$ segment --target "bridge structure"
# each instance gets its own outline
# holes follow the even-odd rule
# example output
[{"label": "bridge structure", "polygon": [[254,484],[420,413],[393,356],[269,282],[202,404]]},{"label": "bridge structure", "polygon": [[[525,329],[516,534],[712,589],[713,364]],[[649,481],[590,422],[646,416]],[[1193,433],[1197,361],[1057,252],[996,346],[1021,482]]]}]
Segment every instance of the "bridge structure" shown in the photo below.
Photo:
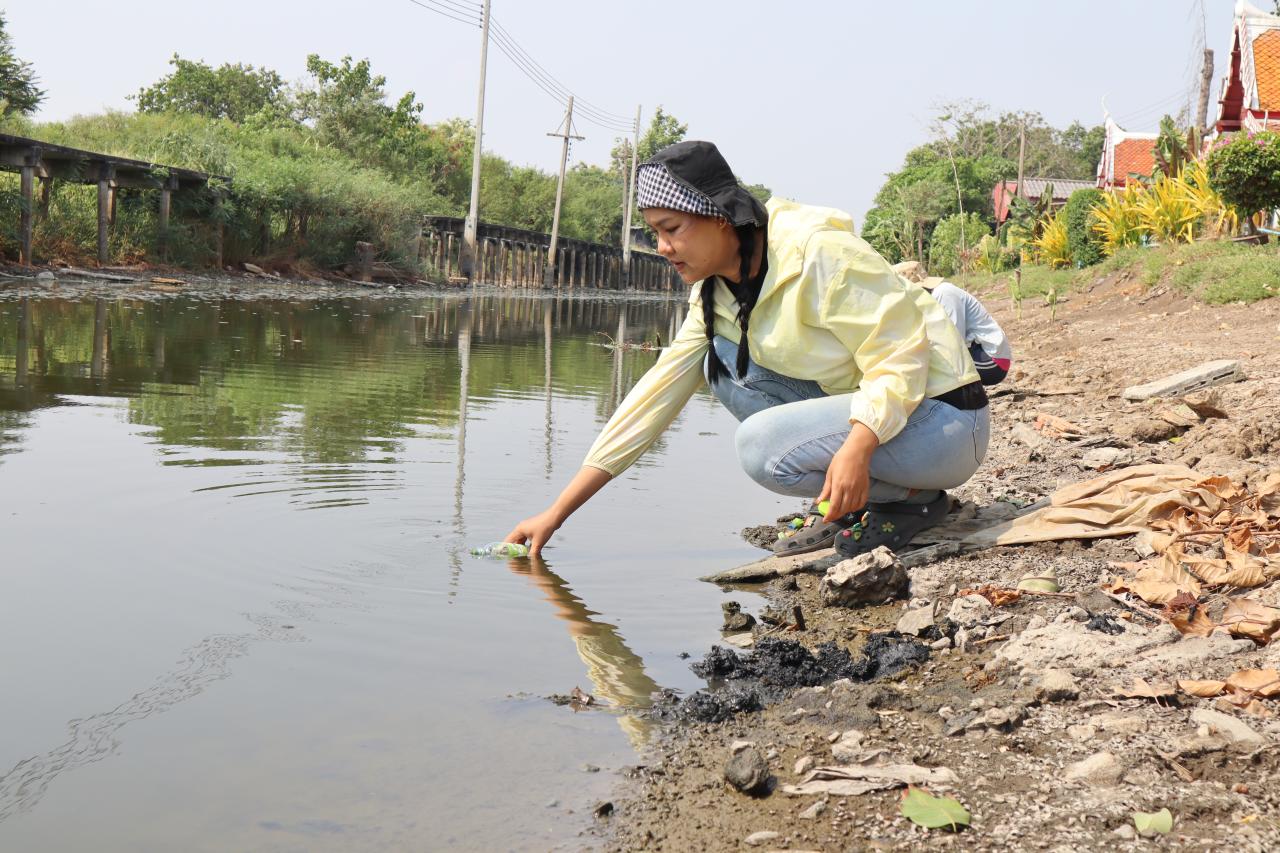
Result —
[{"label": "bridge structure", "polygon": [[[115,218],[117,190],[123,187],[158,190],[157,244],[162,258],[166,254],[172,193],[205,188],[214,178],[226,183],[226,178],[196,171],[59,145],[35,139],[0,133],[0,170],[20,172],[20,204],[19,259],[24,266],[32,265],[32,241],[34,224],[37,218],[48,218],[51,189],[55,180],[97,185],[97,252],[99,265],[107,265],[110,230]],[[218,262],[221,266],[220,229],[216,229],[218,237]],[[40,186],[38,201],[34,190],[37,180]]]},{"label": "bridge structure", "polygon": [[[623,254],[620,247],[561,237],[557,239],[557,257],[548,277],[550,234],[491,224],[480,223],[477,230],[477,253],[474,278],[478,282],[513,287],[550,287],[562,289],[669,291],[681,288],[683,284],[674,267],[658,254],[633,246],[629,271],[623,269]],[[451,279],[461,277],[461,257],[465,219],[458,217],[433,216],[423,219],[421,256],[432,264],[439,274]]]}]

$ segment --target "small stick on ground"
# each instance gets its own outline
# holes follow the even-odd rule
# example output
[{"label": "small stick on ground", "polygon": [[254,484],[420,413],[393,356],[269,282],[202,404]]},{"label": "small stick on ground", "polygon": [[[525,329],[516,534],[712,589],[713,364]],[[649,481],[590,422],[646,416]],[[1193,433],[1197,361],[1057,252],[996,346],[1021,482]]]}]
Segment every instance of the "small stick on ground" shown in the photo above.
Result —
[{"label": "small stick on ground", "polygon": [[1101,590],[1105,595],[1127,608],[1153,621],[1160,622],[1168,621],[1163,616],[1156,611],[1146,607],[1126,600],[1117,594],[1105,590]]}]

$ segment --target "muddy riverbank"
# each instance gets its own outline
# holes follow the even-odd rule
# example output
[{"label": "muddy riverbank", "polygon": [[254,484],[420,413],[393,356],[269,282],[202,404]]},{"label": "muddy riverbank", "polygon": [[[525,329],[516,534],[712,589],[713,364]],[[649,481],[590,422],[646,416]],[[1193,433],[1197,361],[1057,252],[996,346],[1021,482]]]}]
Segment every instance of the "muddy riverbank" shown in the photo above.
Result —
[{"label": "muddy riverbank", "polygon": [[[828,643],[857,657],[871,637],[895,628],[909,608],[948,628],[951,638],[928,642],[927,661],[870,681],[837,677],[812,686],[759,691],[763,707],[711,723],[681,722],[620,788],[610,817],[597,823],[598,845],[608,850],[871,849],[1140,849],[1156,845],[1180,849],[1275,850],[1280,839],[1280,699],[1259,697],[1247,705],[1163,690],[1179,680],[1224,679],[1241,670],[1280,668],[1280,641],[1264,645],[1225,631],[1185,637],[1169,624],[1106,596],[1100,586],[1118,572],[1112,563],[1139,560],[1142,544],[1128,537],[994,548],[912,569],[909,599],[861,609],[824,606],[819,575],[803,573],[742,589],[765,590],[770,610],[786,614],[802,607],[806,630],[757,629],[815,650]],[[1025,319],[1017,320],[1006,298],[988,301],[1014,340],[1017,359],[1012,376],[994,398],[992,450],[978,475],[954,497],[982,508],[1001,501],[1024,505],[1108,470],[1148,462],[1180,463],[1256,487],[1280,461],[1280,309],[1271,303],[1211,307],[1112,278],[1068,298],[1052,322],[1047,308],[1024,306]],[[900,814],[901,786],[854,795],[789,793],[817,767],[855,763],[870,756],[939,773],[950,781],[925,787],[956,799],[972,813],[972,825],[961,834],[919,828]],[[1176,421],[1165,400],[1132,403],[1120,398],[1121,389],[1214,359],[1239,359],[1248,379],[1213,389],[1213,403],[1223,416]],[[1022,577],[1055,574],[1061,593],[1000,604],[959,595],[965,589],[1015,586]],[[768,780],[748,795],[726,783],[726,763],[749,742],[765,761]],[[1173,831],[1153,841],[1138,836],[1132,815],[1165,808],[1173,814]],[[1252,599],[1280,608],[1280,581],[1255,589]],[[1052,417],[1069,420],[1080,434],[1054,434]],[[1151,696],[1130,697],[1135,678],[1153,687]],[[1207,612],[1218,618],[1220,599]]]}]

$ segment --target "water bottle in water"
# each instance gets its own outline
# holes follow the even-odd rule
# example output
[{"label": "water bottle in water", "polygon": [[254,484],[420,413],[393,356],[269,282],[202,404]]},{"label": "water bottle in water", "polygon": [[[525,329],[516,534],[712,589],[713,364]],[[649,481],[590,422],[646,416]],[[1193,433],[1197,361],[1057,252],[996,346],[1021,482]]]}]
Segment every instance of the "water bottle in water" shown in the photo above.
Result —
[{"label": "water bottle in water", "polygon": [[486,556],[508,558],[524,558],[529,556],[528,546],[520,543],[500,542],[493,542],[480,547],[470,548],[470,554],[477,556]]}]

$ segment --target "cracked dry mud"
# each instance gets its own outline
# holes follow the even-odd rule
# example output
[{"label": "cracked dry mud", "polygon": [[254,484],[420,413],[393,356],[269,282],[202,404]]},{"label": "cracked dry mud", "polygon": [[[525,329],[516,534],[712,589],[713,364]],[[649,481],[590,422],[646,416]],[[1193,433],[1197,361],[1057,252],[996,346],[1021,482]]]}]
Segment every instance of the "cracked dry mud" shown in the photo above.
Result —
[{"label": "cracked dry mud", "polygon": [[[584,843],[606,850],[910,850],[943,847],[998,850],[1280,849],[1280,698],[1262,700],[1272,717],[1245,715],[1215,699],[1124,699],[1115,690],[1134,679],[1222,678],[1238,669],[1280,667],[1280,642],[1263,647],[1224,635],[1184,639],[1170,626],[1129,610],[1099,592],[1110,560],[1136,560],[1133,538],[996,548],[911,570],[912,599],[936,604],[939,619],[948,613],[959,590],[989,584],[1012,587],[1021,576],[1053,570],[1067,598],[1025,597],[967,628],[966,649],[934,649],[926,663],[871,682],[843,681],[762,692],[763,707],[707,724],[679,719],[617,792],[615,813]],[[982,470],[954,496],[983,506],[998,500],[1032,502],[1070,483],[1096,476],[1098,467],[1168,460],[1252,483],[1280,463],[1280,305],[1205,306],[1170,293],[1152,297],[1125,280],[1107,279],[1059,304],[1057,322],[1043,309],[1025,306],[1025,320],[1015,321],[1007,298],[987,301],[1015,343],[1015,371],[993,400],[993,443]],[[853,729],[862,747],[886,749],[894,761],[954,770],[957,783],[931,789],[956,798],[972,812],[972,826],[960,834],[919,829],[898,814],[899,789],[851,796],[790,796],[782,791],[812,767],[840,763],[831,755]],[[1217,404],[1228,416],[1177,429],[1156,442],[1140,428],[1169,401],[1125,402],[1121,389],[1222,357],[1240,360],[1248,380],[1214,389]],[[777,634],[814,649],[831,642],[857,656],[870,632],[892,630],[909,602],[859,609],[823,608],[815,574],[773,580],[766,588],[772,606],[785,613],[798,603],[807,617],[807,631]],[[731,743],[750,740],[766,758],[772,778],[764,793],[742,794],[723,780]],[[1137,836],[1131,814],[1167,808],[1175,815],[1172,833],[1150,840]],[[1031,427],[1038,413],[1057,415],[1085,429],[1083,440],[1046,438]],[[1280,583],[1255,596],[1280,607]]]}]

